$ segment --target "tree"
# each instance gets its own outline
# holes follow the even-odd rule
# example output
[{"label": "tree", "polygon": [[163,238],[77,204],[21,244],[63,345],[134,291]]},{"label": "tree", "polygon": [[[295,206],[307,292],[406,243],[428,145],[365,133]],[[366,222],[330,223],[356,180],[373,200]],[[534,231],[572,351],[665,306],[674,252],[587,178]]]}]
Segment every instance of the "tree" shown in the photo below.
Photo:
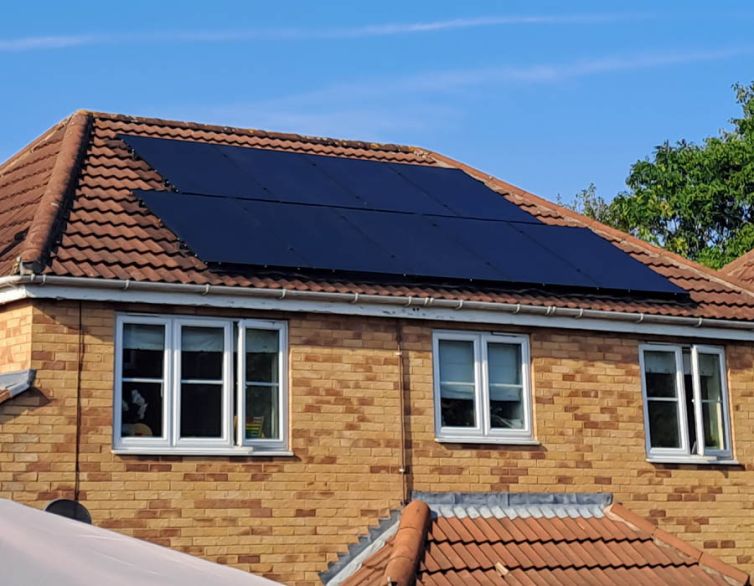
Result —
[{"label": "tree", "polygon": [[575,195],[572,203],[565,204],[558,195],[558,203],[566,206],[581,214],[607,224],[610,224],[610,204],[603,198],[597,194],[595,183],[590,183],[588,187],[582,190]]},{"label": "tree", "polygon": [[609,203],[597,195],[593,185],[577,194],[573,208],[589,216],[691,259],[715,268],[721,267],[754,247],[754,83],[748,86],[735,85],[736,99],[742,109],[742,117],[731,120],[732,128],[704,141],[699,145],[682,140],[674,144],[667,142],[655,148],[652,158],[635,162],[626,181],[629,190],[619,194]]}]

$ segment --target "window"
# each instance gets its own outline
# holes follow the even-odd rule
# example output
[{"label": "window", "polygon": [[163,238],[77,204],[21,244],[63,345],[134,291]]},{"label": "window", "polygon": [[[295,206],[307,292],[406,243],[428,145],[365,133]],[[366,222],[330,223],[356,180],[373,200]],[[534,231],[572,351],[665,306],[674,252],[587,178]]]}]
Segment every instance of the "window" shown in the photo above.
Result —
[{"label": "window", "polygon": [[529,360],[528,339],[524,336],[479,333],[435,332],[434,339],[435,422],[438,440],[489,443],[530,443],[532,439],[529,375]]},{"label": "window", "polygon": [[117,323],[114,427],[114,448],[119,451],[196,454],[217,453],[279,453],[287,449],[287,344],[285,323],[272,321],[143,316],[120,316]]},{"label": "window", "polygon": [[678,346],[657,344],[641,346],[641,364],[643,375],[644,408],[648,455],[652,458],[676,460],[723,460],[732,458],[724,352],[722,348],[710,346]]}]

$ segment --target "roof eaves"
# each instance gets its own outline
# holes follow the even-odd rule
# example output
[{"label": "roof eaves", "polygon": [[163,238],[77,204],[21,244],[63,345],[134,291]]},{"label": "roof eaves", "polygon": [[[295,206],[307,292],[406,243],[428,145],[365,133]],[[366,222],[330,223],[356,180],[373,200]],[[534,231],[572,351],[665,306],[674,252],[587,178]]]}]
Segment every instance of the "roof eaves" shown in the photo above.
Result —
[{"label": "roof eaves", "polygon": [[83,157],[91,124],[91,116],[86,111],[76,111],[68,120],[60,149],[44,192],[38,204],[19,256],[20,262],[33,272],[41,271],[46,261],[49,247],[53,241],[57,226],[63,214],[67,197],[75,186],[78,170]]}]

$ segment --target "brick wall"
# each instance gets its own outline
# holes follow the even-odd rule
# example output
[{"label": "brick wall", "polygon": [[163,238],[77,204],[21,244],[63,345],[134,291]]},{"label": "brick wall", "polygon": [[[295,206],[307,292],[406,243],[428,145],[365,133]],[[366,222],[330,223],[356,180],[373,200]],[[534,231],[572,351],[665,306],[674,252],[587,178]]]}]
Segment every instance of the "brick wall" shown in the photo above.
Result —
[{"label": "brick wall", "polygon": [[[294,584],[317,584],[319,571],[401,501],[399,372],[396,322],[390,319],[291,314],[289,319],[292,447],[295,457],[167,457],[115,456],[111,452],[113,334],[115,311],[104,305],[84,304],[81,319],[84,335],[78,338],[79,304],[44,302],[26,310],[31,322],[31,366],[38,369],[39,404],[20,409],[21,396],[0,407],[0,496],[41,506],[51,498],[73,496],[75,481],[77,396],[81,411],[79,495],[98,524]],[[754,570],[754,469],[750,463],[754,446],[754,347],[745,345],[727,347],[735,447],[741,467],[658,466],[645,462],[637,338],[538,329],[531,332],[536,436],[542,445],[522,447],[461,446],[434,442],[430,332],[436,324],[406,321],[402,327],[409,455],[411,489],[440,491],[608,491],[640,514],[654,518],[662,527],[749,571]],[[252,313],[212,312],[245,318]],[[11,309],[0,320],[9,322]]]},{"label": "brick wall", "polygon": [[0,370],[4,372],[29,369],[31,358],[31,343],[32,309],[28,302],[19,302],[6,306],[0,313]]}]

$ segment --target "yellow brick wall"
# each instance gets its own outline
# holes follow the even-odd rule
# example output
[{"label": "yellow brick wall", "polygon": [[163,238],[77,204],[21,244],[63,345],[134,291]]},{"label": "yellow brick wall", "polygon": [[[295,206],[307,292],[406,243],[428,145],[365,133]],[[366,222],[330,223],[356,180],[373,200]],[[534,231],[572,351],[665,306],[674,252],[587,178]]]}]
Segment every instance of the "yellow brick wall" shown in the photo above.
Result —
[{"label": "yellow brick wall", "polygon": [[[112,386],[114,309],[105,305],[84,303],[82,372],[79,379],[79,305],[71,302],[39,302],[31,314],[31,366],[38,369],[37,384],[46,401],[10,415],[20,397],[0,406],[0,496],[42,506],[53,497],[74,495],[77,393],[81,407],[80,462],[80,497],[94,517],[95,523],[293,584],[316,584],[319,571],[401,501],[400,448],[399,358],[396,354],[397,323],[390,319],[295,314],[266,316],[289,321],[292,448],[294,457],[168,457],[118,456],[111,454]],[[646,463],[638,359],[638,339],[623,336],[539,329],[530,331],[531,341],[536,436],[542,445],[524,447],[451,445],[434,442],[431,349],[432,327],[460,327],[416,321],[403,323],[407,437],[412,489],[430,491],[605,491],[672,532],[749,571],[754,570],[754,473],[751,464],[754,446],[754,346],[727,346],[735,448],[741,467],[659,466]],[[216,314],[246,317],[259,314],[235,311]]]},{"label": "yellow brick wall", "polygon": [[30,302],[17,302],[7,306],[0,311],[0,371],[6,372],[26,369],[30,367],[31,355],[31,340],[32,310]]}]

